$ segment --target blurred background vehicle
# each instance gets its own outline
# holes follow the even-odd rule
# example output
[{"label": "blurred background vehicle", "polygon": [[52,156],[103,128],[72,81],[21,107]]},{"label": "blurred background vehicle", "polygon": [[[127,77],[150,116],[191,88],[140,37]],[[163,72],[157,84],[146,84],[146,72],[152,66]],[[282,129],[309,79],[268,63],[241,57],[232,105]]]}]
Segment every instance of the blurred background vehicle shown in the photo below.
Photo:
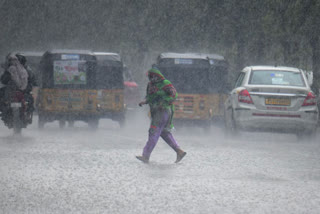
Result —
[{"label": "blurred background vehicle", "polygon": [[[34,99],[34,106],[35,110],[34,113],[37,113],[37,98],[39,89],[40,81],[41,81],[40,74],[39,65],[40,67],[40,61],[43,54],[43,52],[39,51],[14,51],[10,54],[18,54],[23,55],[26,59],[26,66],[30,68],[34,74],[37,85],[34,85],[32,91],[32,95]],[[0,73],[1,75],[1,71]],[[1,84],[0,86],[1,88]]]},{"label": "blurred background vehicle", "polygon": [[125,64],[124,66],[124,72],[123,70],[124,78],[124,102],[126,106],[127,110],[133,110],[137,108],[140,101],[141,97],[140,98],[139,86],[134,79],[131,71]]},{"label": "blurred background vehicle", "polygon": [[97,101],[101,118],[108,118],[118,122],[121,128],[125,125],[126,106],[124,100],[125,93],[124,78],[124,65],[122,61],[121,57],[118,53],[104,52],[94,52],[97,61],[96,82],[95,88],[97,91]]},{"label": "blurred background vehicle", "polygon": [[90,127],[97,128],[101,113],[99,112],[98,93],[96,88],[97,82],[96,78],[97,62],[96,58],[92,52],[87,50],[51,50],[44,53],[42,57],[40,65],[41,77],[38,104],[38,124],[39,128],[43,128],[45,123],[57,120],[59,121],[59,125],[62,129],[68,121],[71,127],[75,121],[79,120],[87,122]]},{"label": "blurred background vehicle", "polygon": [[228,67],[223,56],[212,54],[188,53],[163,53],[158,56],[156,65],[167,79],[171,81],[175,87],[178,93],[178,97],[175,103],[175,112],[174,117],[178,124],[193,124],[204,128],[209,129],[212,124],[212,121],[218,121],[223,115],[223,103],[227,92],[226,88],[227,84],[226,80]]},{"label": "blurred background vehicle", "polygon": [[215,124],[221,125],[224,121],[224,103],[227,97],[228,93],[231,89],[229,77],[229,64],[227,60],[222,56],[217,54],[206,54],[209,60],[210,64],[209,78],[210,82],[209,86],[211,89],[210,93],[215,94],[214,106],[212,114],[212,122]]},{"label": "blurred background vehicle", "polygon": [[260,66],[250,66],[244,68],[239,74],[235,84],[234,88],[229,95],[225,103],[225,122],[227,134],[235,135],[239,130],[250,131],[264,131],[275,132],[292,133],[296,134],[298,138],[314,137],[316,131],[318,116],[317,100],[309,85],[305,72],[299,69],[290,67]]}]

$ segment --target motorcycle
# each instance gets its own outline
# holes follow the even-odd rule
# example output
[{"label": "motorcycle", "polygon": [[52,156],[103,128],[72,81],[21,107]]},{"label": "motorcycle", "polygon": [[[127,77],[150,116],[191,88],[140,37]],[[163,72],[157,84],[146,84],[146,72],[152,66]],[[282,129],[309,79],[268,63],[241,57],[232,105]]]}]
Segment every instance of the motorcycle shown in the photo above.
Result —
[{"label": "motorcycle", "polygon": [[25,99],[25,94],[21,91],[16,91],[12,93],[11,99],[7,102],[6,101],[4,110],[5,109],[2,113],[2,119],[7,127],[11,129],[12,127],[14,134],[20,134],[22,129],[27,127],[27,125],[32,123],[32,112],[29,112],[27,108],[28,108],[28,103]]}]

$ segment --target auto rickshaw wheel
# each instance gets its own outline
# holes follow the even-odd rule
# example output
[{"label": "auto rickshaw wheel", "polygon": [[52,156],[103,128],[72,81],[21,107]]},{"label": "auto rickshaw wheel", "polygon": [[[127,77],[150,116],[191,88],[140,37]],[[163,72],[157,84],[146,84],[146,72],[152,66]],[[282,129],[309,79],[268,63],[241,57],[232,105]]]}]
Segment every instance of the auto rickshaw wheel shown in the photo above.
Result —
[{"label": "auto rickshaw wheel", "polygon": [[43,129],[45,124],[45,120],[42,118],[43,116],[39,114],[38,117],[38,127],[39,129]]},{"label": "auto rickshaw wheel", "polygon": [[64,120],[59,120],[59,126],[62,130],[65,126],[66,124],[66,121]]},{"label": "auto rickshaw wheel", "polygon": [[124,118],[119,120],[118,121],[120,128],[124,128],[125,126],[125,119]]},{"label": "auto rickshaw wheel", "polygon": [[89,128],[93,129],[97,129],[99,125],[99,119],[90,119],[88,122],[88,124]]},{"label": "auto rickshaw wheel", "polygon": [[212,120],[203,122],[203,129],[206,134],[210,133],[211,129],[211,121]]},{"label": "auto rickshaw wheel", "polygon": [[68,126],[72,128],[73,126],[74,128],[74,122],[76,121],[72,120],[69,120],[68,122]]}]

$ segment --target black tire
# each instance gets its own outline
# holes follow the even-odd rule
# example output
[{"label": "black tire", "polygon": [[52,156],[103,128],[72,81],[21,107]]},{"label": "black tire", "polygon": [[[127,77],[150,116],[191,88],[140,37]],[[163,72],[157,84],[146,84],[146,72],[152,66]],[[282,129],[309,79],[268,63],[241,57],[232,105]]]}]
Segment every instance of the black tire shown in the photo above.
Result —
[{"label": "black tire", "polygon": [[91,119],[88,121],[88,125],[90,129],[94,130],[98,128],[99,124],[99,119]]},{"label": "black tire", "polygon": [[126,123],[125,125],[125,119],[124,118],[119,120],[118,121],[120,128],[125,128]]},{"label": "black tire", "polygon": [[69,120],[68,123],[68,127],[72,128],[73,126],[74,128],[74,122],[76,121],[72,120]]},{"label": "black tire", "polygon": [[212,120],[208,121],[209,122],[205,121],[203,124],[203,129],[206,134],[210,133],[211,129],[211,124],[212,126],[211,121]]},{"label": "black tire", "polygon": [[43,129],[45,124],[45,120],[44,120],[42,115],[40,113],[38,116],[38,127],[39,129]]},{"label": "black tire", "polygon": [[14,109],[12,113],[13,113],[12,118],[13,116],[12,120],[13,118],[13,130],[14,134],[21,134],[22,128],[22,121],[20,115],[20,109]]},{"label": "black tire", "polygon": [[66,121],[64,120],[59,120],[59,126],[61,129],[65,128],[66,124]]},{"label": "black tire", "polygon": [[22,128],[18,126],[14,126],[13,128],[14,134],[21,134],[22,130]]}]

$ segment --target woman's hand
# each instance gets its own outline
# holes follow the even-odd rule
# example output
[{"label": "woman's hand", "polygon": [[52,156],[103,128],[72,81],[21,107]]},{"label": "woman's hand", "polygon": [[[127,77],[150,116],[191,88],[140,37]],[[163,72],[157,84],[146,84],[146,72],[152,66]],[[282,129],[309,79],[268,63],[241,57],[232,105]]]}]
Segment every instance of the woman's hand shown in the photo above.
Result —
[{"label": "woman's hand", "polygon": [[148,103],[145,101],[141,101],[139,104],[139,105],[141,108],[143,104],[144,105]]}]

